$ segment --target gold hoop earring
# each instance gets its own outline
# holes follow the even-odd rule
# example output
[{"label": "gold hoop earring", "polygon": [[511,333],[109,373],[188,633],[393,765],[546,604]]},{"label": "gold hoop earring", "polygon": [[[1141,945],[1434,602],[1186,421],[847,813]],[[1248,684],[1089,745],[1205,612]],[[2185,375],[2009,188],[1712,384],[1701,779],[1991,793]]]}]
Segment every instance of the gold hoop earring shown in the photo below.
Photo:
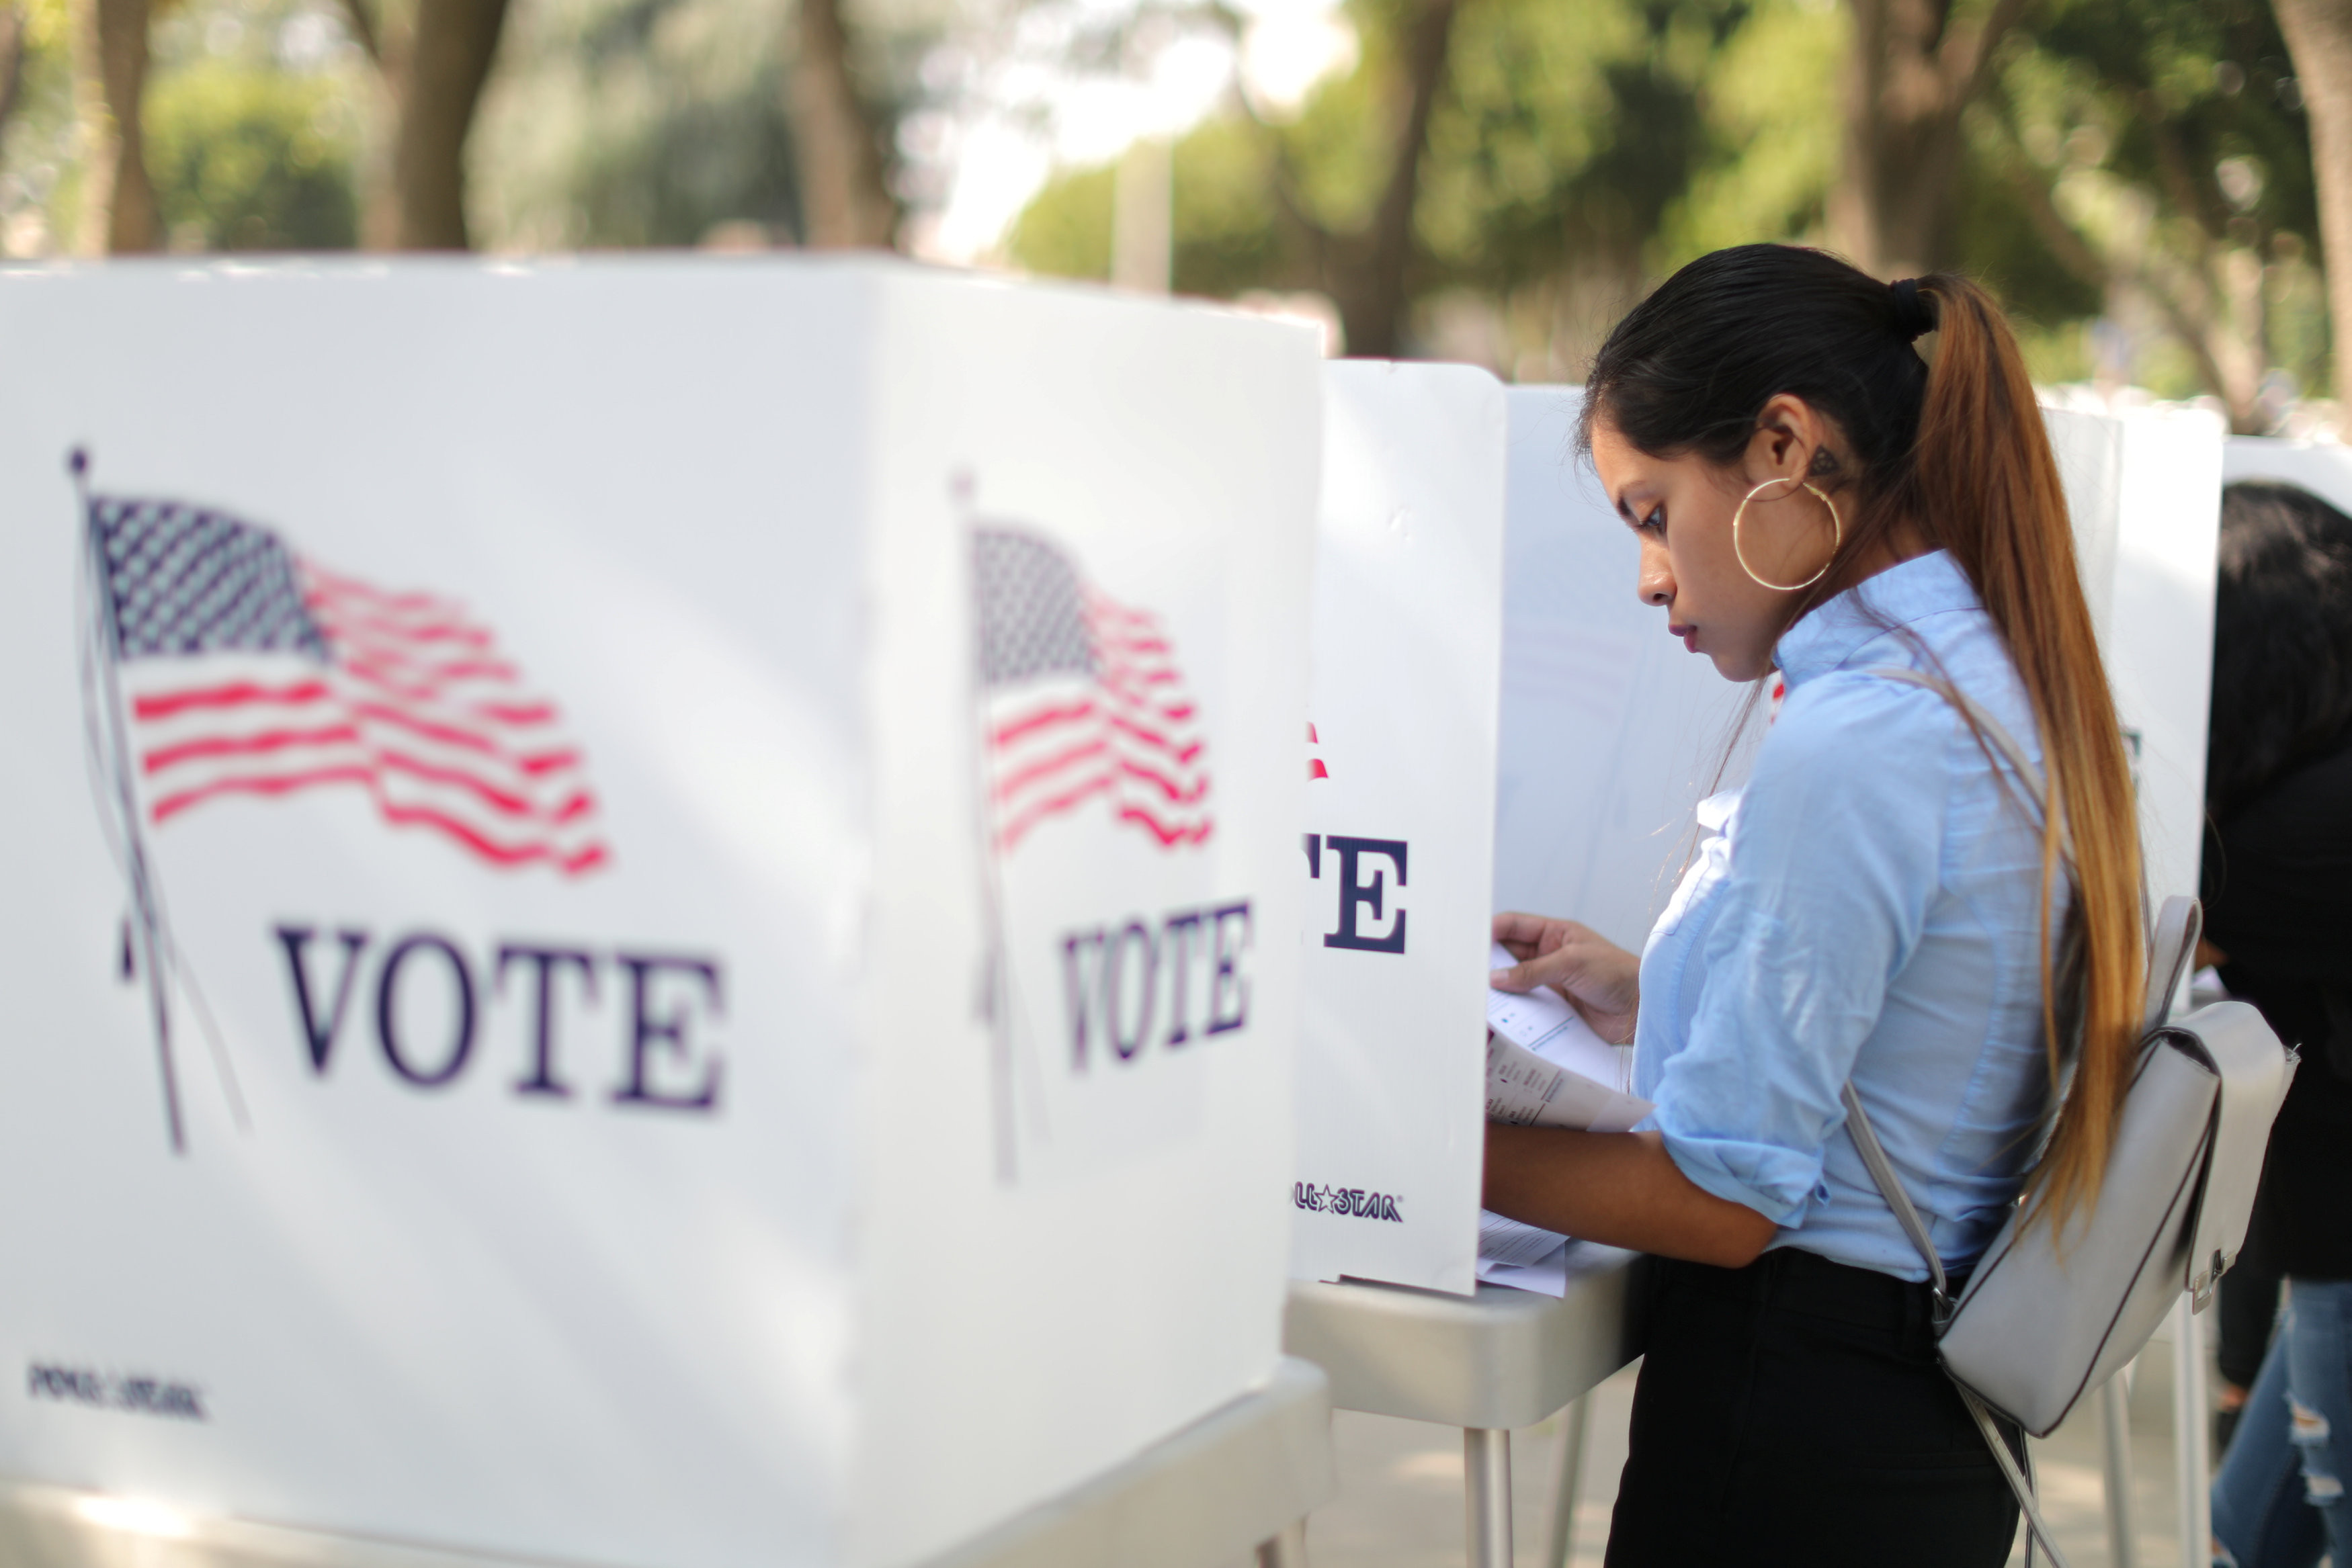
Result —
[{"label": "gold hoop earring", "polygon": [[[1834,561],[1843,541],[1842,518],[1833,502],[1826,493],[1810,482],[1783,477],[1765,481],[1751,488],[1735,511],[1731,529],[1735,556],[1744,571],[1759,586],[1777,591],[1799,591],[1819,581]],[[1833,542],[1831,555],[1817,571],[1800,583],[1785,585],[1770,582],[1758,575],[1746,560],[1740,539],[1739,528],[1747,506],[1764,489],[1770,486],[1796,482],[1822,501],[1831,515],[1833,531]]]}]

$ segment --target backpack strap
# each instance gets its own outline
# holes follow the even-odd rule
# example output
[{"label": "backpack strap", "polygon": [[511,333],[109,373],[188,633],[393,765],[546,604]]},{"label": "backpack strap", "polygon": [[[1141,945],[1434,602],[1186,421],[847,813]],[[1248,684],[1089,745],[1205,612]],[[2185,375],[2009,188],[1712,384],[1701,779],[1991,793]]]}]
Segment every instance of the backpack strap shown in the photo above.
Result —
[{"label": "backpack strap", "polygon": [[1842,1088],[1841,1097],[1847,1113],[1849,1132],[1862,1159],[1880,1192],[1928,1269],[1933,1300],[1933,1325],[1938,1336],[1949,1322],[1956,1305],[1948,1291],[1947,1276],[1924,1221],[1893,1168],[1850,1079]]}]

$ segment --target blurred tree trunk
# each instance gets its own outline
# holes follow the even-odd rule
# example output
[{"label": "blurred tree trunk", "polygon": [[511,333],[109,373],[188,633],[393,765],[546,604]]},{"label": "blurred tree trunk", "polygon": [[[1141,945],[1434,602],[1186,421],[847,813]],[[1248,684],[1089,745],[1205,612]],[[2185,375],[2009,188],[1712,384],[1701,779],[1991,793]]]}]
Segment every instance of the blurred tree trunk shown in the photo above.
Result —
[{"label": "blurred tree trunk", "polygon": [[142,100],[149,57],[149,0],[77,0],[74,20],[77,105],[85,150],[77,250],[85,256],[146,252],[158,248],[155,201],[143,158]]},{"label": "blurred tree trunk", "polygon": [[891,245],[899,214],[887,185],[880,139],[857,94],[851,67],[849,37],[840,0],[798,0],[796,51],[789,109],[793,138],[803,243],[813,248],[883,248]]},{"label": "blurred tree trunk", "polygon": [[1834,242],[1856,265],[1878,277],[1932,271],[1950,265],[1955,253],[1956,201],[1964,152],[1961,115],[1984,87],[1996,49],[2026,8],[2027,0],[1984,0],[1958,16],[1966,0],[1849,0],[1853,26],[1844,89],[1842,177],[1832,192],[1828,217]]},{"label": "blurred tree trunk", "polygon": [[1329,290],[1339,310],[1349,354],[1391,358],[1400,351],[1404,333],[1409,277],[1414,249],[1414,219],[1429,125],[1448,61],[1456,0],[1423,0],[1409,18],[1402,37],[1407,97],[1391,156],[1389,178],[1368,233],[1335,255]]},{"label": "blurred tree trunk", "polygon": [[411,16],[378,17],[364,0],[343,0],[353,36],[379,69],[379,113],[390,125],[362,171],[362,241],[375,250],[463,250],[470,247],[466,214],[465,149],[502,32],[508,0],[416,0]]},{"label": "blurred tree trunk", "polygon": [[1410,0],[1398,39],[1403,100],[1390,155],[1388,178],[1367,228],[1356,233],[1335,232],[1313,215],[1285,158],[1284,144],[1276,140],[1274,188],[1286,223],[1303,242],[1316,283],[1334,302],[1339,312],[1345,354],[1366,357],[1395,357],[1404,340],[1415,248],[1415,217],[1430,123],[1446,74],[1457,0]]},{"label": "blurred tree trunk", "polygon": [[2315,178],[2332,333],[2335,382],[2342,430],[2352,440],[2352,0],[2275,0],[2274,14],[2290,49],[2310,123]]},{"label": "blurred tree trunk", "polygon": [[4,135],[17,101],[22,84],[26,39],[27,17],[22,5],[0,6],[0,135]]}]

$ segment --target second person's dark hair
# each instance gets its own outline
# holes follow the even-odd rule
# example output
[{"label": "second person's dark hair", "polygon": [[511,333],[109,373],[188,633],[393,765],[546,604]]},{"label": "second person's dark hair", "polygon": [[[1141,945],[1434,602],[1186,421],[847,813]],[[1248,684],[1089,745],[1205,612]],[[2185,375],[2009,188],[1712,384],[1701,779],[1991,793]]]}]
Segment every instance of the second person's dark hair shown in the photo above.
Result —
[{"label": "second person's dark hair", "polygon": [[2206,799],[2216,820],[2225,820],[2284,773],[2331,750],[2352,734],[2352,517],[2297,486],[2252,479],[2225,487],[2221,513]]}]

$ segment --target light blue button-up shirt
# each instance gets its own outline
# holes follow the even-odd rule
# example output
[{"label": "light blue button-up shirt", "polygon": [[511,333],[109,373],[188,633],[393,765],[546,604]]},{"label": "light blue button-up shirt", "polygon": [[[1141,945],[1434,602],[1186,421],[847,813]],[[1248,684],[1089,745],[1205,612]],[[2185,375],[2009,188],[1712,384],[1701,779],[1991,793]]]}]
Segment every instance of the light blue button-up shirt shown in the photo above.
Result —
[{"label": "light blue button-up shirt", "polygon": [[1990,1241],[2016,1196],[2048,1092],[2041,1019],[2040,833],[1950,704],[1938,694],[1864,673],[1892,664],[1938,672],[1981,704],[2039,763],[2038,731],[2009,654],[1961,568],[1941,550],[1898,565],[1814,610],[1781,638],[1776,656],[1787,694],[1743,791],[1712,798],[1699,809],[1704,841],[1643,954],[1635,1082],[1675,1165],[1702,1189],[1756,1209],[1781,1228],[1772,1242],[1916,1281],[1927,1271],[1872,1182],[1844,1127],[1839,1090],[1850,1076],[1947,1267],[1969,1267]]}]

